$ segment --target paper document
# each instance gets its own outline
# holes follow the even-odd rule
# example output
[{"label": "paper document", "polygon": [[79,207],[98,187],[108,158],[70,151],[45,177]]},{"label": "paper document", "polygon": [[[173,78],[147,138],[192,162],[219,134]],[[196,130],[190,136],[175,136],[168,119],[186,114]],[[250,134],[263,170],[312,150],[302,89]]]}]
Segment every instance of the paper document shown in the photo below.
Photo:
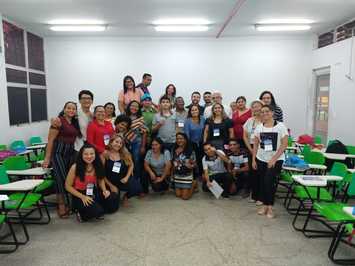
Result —
[{"label": "paper document", "polygon": [[7,195],[0,195],[0,201],[5,201],[9,199]]},{"label": "paper document", "polygon": [[214,180],[212,182],[212,186],[207,188],[209,188],[209,189],[218,200],[219,198],[223,192],[223,188]]}]

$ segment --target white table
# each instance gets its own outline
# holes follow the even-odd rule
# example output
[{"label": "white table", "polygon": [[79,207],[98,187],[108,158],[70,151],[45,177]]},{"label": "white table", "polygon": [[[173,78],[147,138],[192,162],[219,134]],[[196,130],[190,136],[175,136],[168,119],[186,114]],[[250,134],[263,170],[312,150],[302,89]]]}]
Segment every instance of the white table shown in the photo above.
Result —
[{"label": "white table", "polygon": [[46,146],[46,144],[35,144],[37,145],[27,146],[26,148],[27,150],[31,150],[44,149]]},{"label": "white table", "polygon": [[48,168],[36,167],[37,168],[33,168],[24,170],[9,170],[5,172],[9,175],[24,176],[40,176],[47,175],[50,171],[52,169]]},{"label": "white table", "polygon": [[348,155],[349,154],[344,154],[328,153],[323,153],[324,157],[331,160],[338,160],[342,161],[346,160],[346,159]]},{"label": "white table", "polygon": [[343,211],[348,214],[353,218],[355,218],[355,214],[354,216],[353,213],[352,214],[354,207],[343,207]]},{"label": "white table", "polygon": [[16,155],[27,155],[33,152],[31,151],[33,150],[25,150],[25,151],[17,153]]},{"label": "white table", "polygon": [[25,179],[27,180],[22,180],[6,184],[0,185],[0,191],[23,191],[21,192],[29,191],[33,190],[36,186],[40,185],[43,181],[42,179]]},{"label": "white table", "polygon": [[355,169],[348,169],[347,171],[350,173],[355,173]]},{"label": "white table", "polygon": [[[321,187],[325,187],[327,184],[327,180],[323,178],[318,178],[321,176],[300,175],[293,175],[292,178],[298,183],[304,186],[310,186]],[[308,179],[308,177],[311,177],[315,179]]]},{"label": "white table", "polygon": [[308,164],[311,169],[322,170],[326,170],[327,168],[327,166],[318,164]]}]

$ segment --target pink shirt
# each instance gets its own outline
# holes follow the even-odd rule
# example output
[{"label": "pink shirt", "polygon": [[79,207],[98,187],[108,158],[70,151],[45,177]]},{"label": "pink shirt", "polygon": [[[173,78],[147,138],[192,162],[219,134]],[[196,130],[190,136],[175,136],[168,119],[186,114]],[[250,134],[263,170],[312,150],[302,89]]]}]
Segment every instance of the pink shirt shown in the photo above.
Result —
[{"label": "pink shirt", "polygon": [[132,90],[127,90],[126,94],[124,94],[124,90],[123,89],[119,91],[119,101],[124,103],[125,106],[127,106],[130,102],[134,100],[140,103],[141,99],[141,96],[143,96],[143,92],[140,88],[136,88],[135,91],[135,92]]}]

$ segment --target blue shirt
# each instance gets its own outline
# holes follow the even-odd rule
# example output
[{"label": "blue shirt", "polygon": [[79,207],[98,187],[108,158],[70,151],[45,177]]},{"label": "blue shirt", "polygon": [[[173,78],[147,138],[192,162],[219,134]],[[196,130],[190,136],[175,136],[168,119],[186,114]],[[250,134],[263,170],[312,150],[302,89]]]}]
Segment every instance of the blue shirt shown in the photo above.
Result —
[{"label": "blue shirt", "polygon": [[205,123],[205,119],[201,116],[200,118],[200,122],[201,123],[197,124],[192,121],[192,118],[187,118],[185,121],[184,128],[184,132],[188,137],[191,142],[198,143],[202,142],[203,138],[203,132]]}]

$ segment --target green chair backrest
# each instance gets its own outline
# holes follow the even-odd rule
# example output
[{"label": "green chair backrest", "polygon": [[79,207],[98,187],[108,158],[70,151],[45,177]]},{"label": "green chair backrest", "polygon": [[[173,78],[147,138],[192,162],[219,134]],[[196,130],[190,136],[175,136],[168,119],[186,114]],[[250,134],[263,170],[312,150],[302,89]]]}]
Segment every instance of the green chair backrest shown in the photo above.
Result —
[{"label": "green chair backrest", "polygon": [[288,139],[288,147],[292,147],[293,145],[293,141],[292,137],[289,136]]},{"label": "green chair backrest", "polygon": [[351,179],[350,184],[348,188],[347,193],[350,197],[355,196],[355,173],[354,173],[352,174],[351,175]]},{"label": "green chair backrest", "polygon": [[34,136],[32,137],[31,137],[29,141],[30,145],[34,145],[36,144],[43,143],[42,139],[40,139],[42,138],[38,136]]},{"label": "green chair backrest", "polygon": [[1,144],[0,145],[0,151],[8,150],[7,149],[7,145]]},{"label": "green chair backrest", "polygon": [[346,178],[347,174],[348,174],[347,167],[344,163],[336,162],[335,161],[331,169],[330,174],[331,175],[340,176],[344,178]]},{"label": "green chair backrest", "polygon": [[39,161],[44,160],[45,156],[45,152],[43,149],[38,155],[36,159],[36,161]]},{"label": "green chair backrest", "polygon": [[325,158],[323,154],[319,152],[311,152],[311,151],[304,154],[304,158],[305,162],[309,163],[310,164],[316,164],[323,165],[325,162]]},{"label": "green chair backrest", "polygon": [[355,146],[347,145],[346,147],[349,154],[355,155]]},{"label": "green chair backrest", "polygon": [[13,150],[15,150],[21,148],[25,148],[26,146],[24,142],[25,141],[19,140],[15,140],[17,141],[13,141],[10,145],[10,149]]},{"label": "green chair backrest", "polygon": [[317,144],[322,144],[322,137],[320,135],[316,135],[314,138],[314,143]]},{"label": "green chair backrest", "polygon": [[0,183],[1,185],[6,184],[8,184],[10,182],[7,174],[6,171],[5,167],[2,165],[0,165]]},{"label": "green chair backrest", "polygon": [[305,145],[302,150],[302,155],[306,155],[304,154],[311,152],[311,147],[309,145]]},{"label": "green chair backrest", "polygon": [[10,157],[6,158],[3,162],[3,166],[4,166],[6,170],[25,170],[29,168],[26,162],[26,160],[24,156],[13,156],[15,157]]},{"label": "green chair backrest", "polygon": [[328,143],[327,147],[334,143],[336,140],[329,140]]}]

